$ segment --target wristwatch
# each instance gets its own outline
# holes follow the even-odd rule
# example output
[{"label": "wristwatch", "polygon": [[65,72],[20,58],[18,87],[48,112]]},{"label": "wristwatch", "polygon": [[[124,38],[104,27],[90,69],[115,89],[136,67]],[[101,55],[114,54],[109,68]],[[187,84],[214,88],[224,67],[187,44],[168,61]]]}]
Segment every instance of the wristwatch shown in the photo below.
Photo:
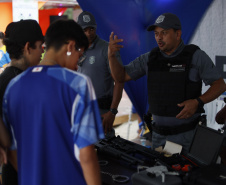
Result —
[{"label": "wristwatch", "polygon": [[118,112],[119,111],[115,108],[111,108],[110,110],[112,113],[112,114],[116,115]]},{"label": "wristwatch", "polygon": [[199,107],[203,107],[204,105],[203,101],[199,98],[199,97],[195,99],[198,101],[198,105]]}]

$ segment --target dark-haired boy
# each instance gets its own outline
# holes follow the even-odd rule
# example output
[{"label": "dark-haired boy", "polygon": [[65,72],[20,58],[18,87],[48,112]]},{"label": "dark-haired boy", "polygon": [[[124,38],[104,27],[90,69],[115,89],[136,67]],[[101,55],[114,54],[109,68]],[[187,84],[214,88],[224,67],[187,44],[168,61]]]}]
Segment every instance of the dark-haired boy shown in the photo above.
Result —
[{"label": "dark-haired boy", "polygon": [[50,25],[45,35],[46,52],[44,58],[38,66],[31,67],[15,78],[8,85],[4,96],[3,107],[3,117],[6,124],[13,139],[12,146],[17,147],[18,165],[18,179],[20,185],[72,185],[76,184],[81,185],[100,185],[101,181],[98,160],[94,145],[98,140],[104,137],[102,126],[95,95],[90,78],[75,71],[77,67],[78,59],[82,56],[84,51],[88,48],[88,40],[80,26],[74,20],[58,20]]},{"label": "dark-haired boy", "polygon": [[[0,76],[0,118],[2,118],[2,103],[5,90],[8,84],[11,80],[13,78],[28,68],[28,67],[36,65],[40,62],[43,51],[42,46],[44,39],[41,29],[37,21],[33,20],[21,20],[21,21],[13,23],[13,25],[10,29],[8,37],[4,39],[4,44],[6,45],[6,49],[10,56],[11,60],[11,65],[5,69],[3,73]],[[3,185],[13,185],[17,184],[17,157],[16,150],[8,150],[8,163],[5,165],[3,165],[3,173],[2,171],[3,179]],[[2,147],[7,148],[6,144],[4,144],[1,139],[0,143]],[[3,124],[0,129],[3,129]]]}]

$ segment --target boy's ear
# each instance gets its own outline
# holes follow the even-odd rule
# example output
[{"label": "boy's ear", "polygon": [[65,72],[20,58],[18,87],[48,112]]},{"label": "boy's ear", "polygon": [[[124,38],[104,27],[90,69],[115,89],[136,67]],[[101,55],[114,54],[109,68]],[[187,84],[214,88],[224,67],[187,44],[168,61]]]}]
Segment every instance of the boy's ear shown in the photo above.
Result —
[{"label": "boy's ear", "polygon": [[182,31],[181,30],[177,30],[177,35],[178,39],[180,39],[182,34]]},{"label": "boy's ear", "polygon": [[26,53],[30,54],[30,49],[29,51],[30,47],[30,43],[28,42],[27,41],[24,47],[24,52],[28,52]]},{"label": "boy's ear", "polygon": [[73,40],[69,41],[67,48],[68,49],[66,50],[71,52],[73,49],[74,48],[75,50],[75,41],[71,41]]}]

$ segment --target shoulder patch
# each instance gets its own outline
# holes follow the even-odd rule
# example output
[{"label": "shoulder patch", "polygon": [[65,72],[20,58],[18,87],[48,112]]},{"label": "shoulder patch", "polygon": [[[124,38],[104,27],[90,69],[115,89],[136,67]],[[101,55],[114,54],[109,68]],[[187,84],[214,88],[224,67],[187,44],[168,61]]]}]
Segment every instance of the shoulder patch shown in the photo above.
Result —
[{"label": "shoulder patch", "polygon": [[41,72],[43,68],[44,67],[36,67],[32,69],[32,72]]}]

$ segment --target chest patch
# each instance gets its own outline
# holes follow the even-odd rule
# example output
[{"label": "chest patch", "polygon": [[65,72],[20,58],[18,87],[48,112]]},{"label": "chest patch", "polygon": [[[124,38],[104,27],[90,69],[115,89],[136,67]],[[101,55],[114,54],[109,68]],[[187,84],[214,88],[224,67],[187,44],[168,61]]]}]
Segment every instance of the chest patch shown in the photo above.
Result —
[{"label": "chest patch", "polygon": [[172,65],[170,69],[170,72],[181,72],[185,71],[185,69],[186,65]]},{"label": "chest patch", "polygon": [[94,64],[95,62],[95,56],[91,56],[90,58],[89,56],[89,62],[90,64]]}]

